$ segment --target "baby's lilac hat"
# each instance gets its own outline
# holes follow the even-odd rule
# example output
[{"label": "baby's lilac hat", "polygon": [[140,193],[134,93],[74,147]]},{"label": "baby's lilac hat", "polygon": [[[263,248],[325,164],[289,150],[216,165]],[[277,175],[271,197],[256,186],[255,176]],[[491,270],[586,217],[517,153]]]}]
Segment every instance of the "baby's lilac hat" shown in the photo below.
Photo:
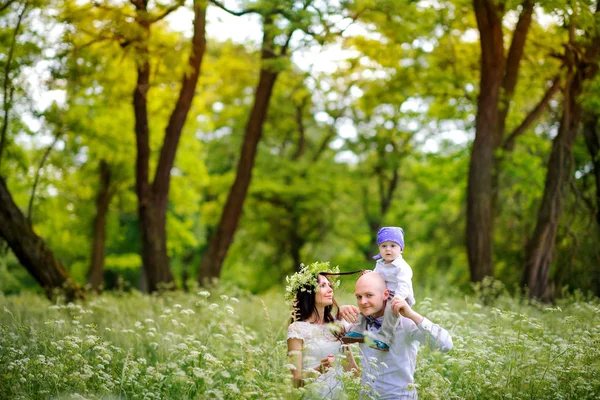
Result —
[{"label": "baby's lilac hat", "polygon": [[[398,227],[382,227],[378,232],[377,237],[377,241],[378,247],[382,243],[388,241],[393,242],[398,244],[403,251],[404,249],[404,233],[402,228]],[[378,256],[372,257],[375,259],[381,258],[380,254],[376,255]]]}]

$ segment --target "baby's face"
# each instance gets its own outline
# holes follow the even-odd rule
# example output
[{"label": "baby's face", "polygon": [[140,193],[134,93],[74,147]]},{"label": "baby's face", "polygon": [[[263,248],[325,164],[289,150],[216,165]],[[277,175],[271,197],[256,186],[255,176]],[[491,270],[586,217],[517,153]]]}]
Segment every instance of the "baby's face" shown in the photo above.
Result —
[{"label": "baby's face", "polygon": [[387,242],[382,242],[379,246],[380,254],[384,260],[386,264],[390,263],[398,257],[401,253],[401,249],[399,244],[389,241],[385,241]]}]

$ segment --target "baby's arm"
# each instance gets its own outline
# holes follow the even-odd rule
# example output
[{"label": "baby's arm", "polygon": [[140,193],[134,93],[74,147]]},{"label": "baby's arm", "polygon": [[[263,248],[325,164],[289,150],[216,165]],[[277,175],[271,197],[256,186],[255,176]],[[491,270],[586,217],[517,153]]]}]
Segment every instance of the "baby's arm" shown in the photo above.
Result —
[{"label": "baby's arm", "polygon": [[407,264],[398,269],[397,278],[397,288],[394,296],[401,299],[405,299],[413,296],[412,275],[413,277],[412,269]]}]

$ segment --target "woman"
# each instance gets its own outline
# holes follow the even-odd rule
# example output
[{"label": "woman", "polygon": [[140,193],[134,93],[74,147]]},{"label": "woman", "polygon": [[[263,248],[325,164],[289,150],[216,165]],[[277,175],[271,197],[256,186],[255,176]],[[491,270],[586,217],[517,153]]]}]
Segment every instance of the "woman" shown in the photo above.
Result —
[{"label": "woman", "polygon": [[[311,398],[335,398],[343,396],[341,377],[342,371],[358,370],[349,347],[342,348],[341,336],[345,333],[340,327],[341,323],[334,318],[332,312],[334,307],[338,308],[333,296],[333,285],[325,274],[337,272],[329,270],[329,263],[315,263],[309,266],[302,266],[301,271],[287,279],[288,283],[286,298],[292,303],[292,320],[288,328],[287,341],[294,383],[298,387],[303,386],[306,379],[311,380],[308,388]],[[346,357],[339,357],[342,350]]]}]

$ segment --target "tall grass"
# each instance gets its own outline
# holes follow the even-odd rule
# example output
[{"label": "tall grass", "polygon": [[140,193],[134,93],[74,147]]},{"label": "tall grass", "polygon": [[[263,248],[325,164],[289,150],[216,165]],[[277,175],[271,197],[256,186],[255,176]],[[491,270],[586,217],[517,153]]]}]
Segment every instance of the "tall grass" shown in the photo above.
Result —
[{"label": "tall grass", "polygon": [[[275,292],[260,296],[251,295],[232,287],[220,286],[192,293],[170,292],[151,296],[138,293],[111,293],[95,296],[80,304],[51,304],[41,296],[25,294],[0,298],[0,399],[92,398],[163,399],[194,398],[241,399],[278,399],[299,398],[304,393],[292,388],[287,363],[285,338],[289,314],[281,293]],[[566,299],[551,307],[527,302],[509,295],[501,288],[468,295],[437,292],[435,298],[418,299],[415,309],[451,332],[455,347],[450,353],[443,354],[422,349],[419,354],[416,379],[420,399],[596,399],[600,393],[600,306],[597,300],[577,296]],[[341,303],[353,301],[347,290],[338,296]],[[352,399],[358,394],[355,384],[348,394]]]}]

